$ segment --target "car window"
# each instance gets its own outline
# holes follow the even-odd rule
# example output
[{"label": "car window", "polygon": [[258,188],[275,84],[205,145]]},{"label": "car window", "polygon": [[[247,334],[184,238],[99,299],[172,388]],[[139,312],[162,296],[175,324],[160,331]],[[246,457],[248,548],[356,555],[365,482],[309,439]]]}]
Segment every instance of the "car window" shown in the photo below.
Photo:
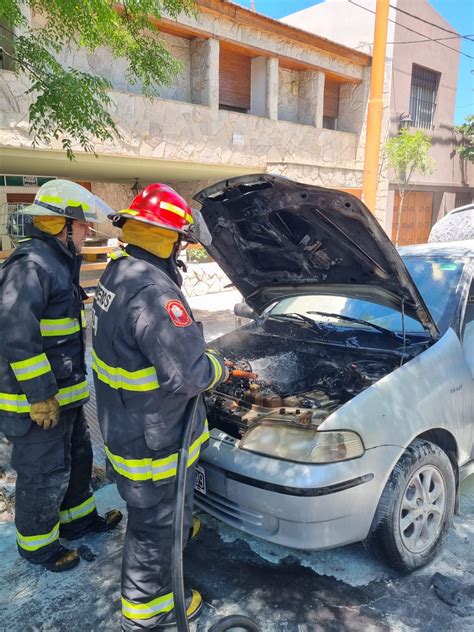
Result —
[{"label": "car window", "polygon": [[411,256],[405,256],[403,260],[423,299],[440,331],[444,332],[450,324],[454,315],[460,299],[460,282],[465,262],[447,257]]},{"label": "car window", "polygon": [[[367,328],[362,324],[355,323],[309,313],[313,311],[327,312],[364,320],[397,332],[402,332],[402,317],[399,311],[370,301],[325,294],[301,295],[285,298],[272,307],[271,314],[297,313],[309,316],[317,322],[330,322],[342,327],[355,328]],[[451,321],[457,305],[458,298],[457,291],[464,263],[445,258],[413,257],[404,258],[407,267],[440,330],[444,331]],[[405,331],[415,333],[425,331],[421,323],[410,317],[405,317]]]},{"label": "car window", "polygon": [[[297,313],[309,316],[316,322],[321,323],[327,322],[352,329],[367,329],[366,325],[325,316],[315,315],[311,311],[327,312],[364,320],[395,331],[402,330],[400,313],[390,308],[365,300],[349,298],[333,295],[306,295],[285,298],[272,308],[271,313],[275,315],[280,314]],[[407,317],[405,321],[406,330],[413,332],[422,332],[425,330],[420,323],[414,319]]]}]

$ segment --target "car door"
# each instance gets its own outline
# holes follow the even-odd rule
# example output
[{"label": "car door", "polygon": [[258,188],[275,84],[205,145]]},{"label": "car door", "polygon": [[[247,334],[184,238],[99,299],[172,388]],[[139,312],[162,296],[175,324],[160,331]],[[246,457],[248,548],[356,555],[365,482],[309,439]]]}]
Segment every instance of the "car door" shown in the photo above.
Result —
[{"label": "car door", "polygon": [[471,432],[471,458],[474,458],[474,282],[471,282],[464,318],[462,333],[462,341],[464,356],[471,373],[472,380],[470,385],[469,400],[470,404],[469,408],[471,416],[470,422]]}]

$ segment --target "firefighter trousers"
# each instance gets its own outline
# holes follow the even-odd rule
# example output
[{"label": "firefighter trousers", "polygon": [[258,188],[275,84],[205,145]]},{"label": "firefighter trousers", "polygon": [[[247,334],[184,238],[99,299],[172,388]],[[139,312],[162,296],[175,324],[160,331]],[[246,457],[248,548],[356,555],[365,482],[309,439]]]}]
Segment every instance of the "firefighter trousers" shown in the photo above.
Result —
[{"label": "firefighter trousers", "polygon": [[8,437],[13,444],[12,459],[12,467],[17,471],[15,521],[17,533],[17,542],[20,555],[28,560],[40,563],[48,559],[60,547],[59,538],[65,531],[71,534],[75,529],[79,531],[95,519],[97,513],[91,486],[92,463],[93,457],[89,432],[82,406],[61,412],[58,426],[47,430],[33,423],[27,434],[21,437]]},{"label": "firefighter trousers", "polygon": [[[172,524],[176,498],[175,489],[175,478],[156,486],[155,496],[156,504],[147,508],[138,508],[127,504],[128,520],[124,544],[122,567],[122,630],[129,632],[151,629],[159,621],[159,617],[172,609],[173,601],[171,579],[171,553],[173,533]],[[192,523],[192,514],[194,487],[195,467],[190,467],[188,471],[183,528],[185,542]]]}]

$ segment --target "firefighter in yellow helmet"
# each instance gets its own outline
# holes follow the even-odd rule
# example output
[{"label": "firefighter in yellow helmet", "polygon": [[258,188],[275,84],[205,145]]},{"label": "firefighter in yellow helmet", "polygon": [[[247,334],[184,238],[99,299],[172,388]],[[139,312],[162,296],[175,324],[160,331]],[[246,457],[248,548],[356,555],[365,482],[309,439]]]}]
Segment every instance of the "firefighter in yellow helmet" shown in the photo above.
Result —
[{"label": "firefighter in yellow helmet", "polygon": [[54,572],[64,571],[74,567],[80,560],[78,553],[60,544],[59,537],[72,540],[90,532],[108,531],[119,523],[122,515],[115,510],[103,517],[98,515],[90,483],[92,470],[92,449],[83,407],[89,396],[85,373],[85,315],[78,278],[80,262],[79,254],[89,230],[89,222],[97,221],[99,209],[105,204],[77,183],[61,180],[51,180],[39,188],[33,204],[22,211],[34,219],[29,238],[22,241],[0,268],[0,429],[13,443],[12,466],[17,472],[15,517],[18,551],[23,558]]},{"label": "firefighter in yellow helmet", "polygon": [[[99,417],[108,459],[120,493],[127,503],[128,517],[122,564],[122,629],[128,632],[139,630],[160,630],[175,625],[174,603],[171,585],[171,546],[178,444],[186,421],[188,404],[193,397],[227,379],[228,375],[222,356],[206,349],[201,327],[195,321],[180,287],[181,282],[175,259],[179,243],[197,224],[197,218],[183,198],[167,185],[152,184],[137,196],[129,207],[114,217],[114,224],[123,228],[123,240],[128,243],[127,247],[112,254],[112,259],[101,279],[94,303],[93,367]],[[197,412],[196,427],[189,453],[189,471],[184,526],[192,532],[193,467],[209,435],[204,404],[201,398]],[[202,598],[196,590],[185,592],[188,620],[196,619],[202,607]]]}]

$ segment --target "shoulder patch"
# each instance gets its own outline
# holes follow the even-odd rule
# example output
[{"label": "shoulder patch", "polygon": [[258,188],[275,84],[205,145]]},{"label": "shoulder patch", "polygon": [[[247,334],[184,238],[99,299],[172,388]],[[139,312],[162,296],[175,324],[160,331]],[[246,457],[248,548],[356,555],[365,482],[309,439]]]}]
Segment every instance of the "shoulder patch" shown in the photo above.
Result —
[{"label": "shoulder patch", "polygon": [[96,290],[95,297],[95,303],[103,310],[107,312],[109,310],[110,306],[116,295],[112,292],[106,288],[100,283],[99,284]]},{"label": "shoulder patch", "polygon": [[181,301],[176,299],[166,302],[165,308],[169,315],[171,320],[176,327],[186,327],[191,325],[192,321],[184,306]]}]

